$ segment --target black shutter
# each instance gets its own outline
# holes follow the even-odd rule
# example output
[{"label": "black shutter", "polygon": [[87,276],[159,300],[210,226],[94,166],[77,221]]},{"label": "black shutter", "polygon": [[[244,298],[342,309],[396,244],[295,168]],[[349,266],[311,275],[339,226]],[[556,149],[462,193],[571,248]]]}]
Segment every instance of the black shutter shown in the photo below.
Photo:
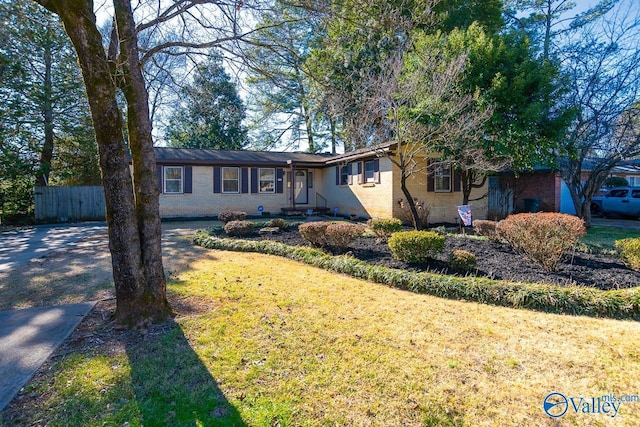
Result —
[{"label": "black shutter", "polygon": [[358,184],[362,184],[363,180],[362,179],[362,172],[363,163],[364,162],[361,161],[357,162],[357,182]]},{"label": "black shutter", "polygon": [[241,168],[241,193],[248,193],[249,191],[249,173],[248,168],[244,167],[246,168]]},{"label": "black shutter", "polygon": [[377,158],[375,159],[374,160],[374,182],[376,183],[380,183],[380,176],[379,163],[379,159]]},{"label": "black shutter", "polygon": [[276,193],[283,193],[283,169],[281,168],[277,168],[276,171]]},{"label": "black shutter", "polygon": [[456,171],[454,169],[453,173],[454,189],[455,192],[460,192],[461,190],[461,178],[460,174]]},{"label": "black shutter", "polygon": [[432,192],[436,191],[435,190],[435,181],[433,164],[433,160],[431,159],[427,159],[427,191]]},{"label": "black shutter", "polygon": [[335,185],[338,186],[340,185],[340,165],[336,166],[336,174]]},{"label": "black shutter", "polygon": [[192,166],[185,166],[184,169],[185,176],[184,177],[184,193],[188,193],[188,194],[192,193]]},{"label": "black shutter", "polygon": [[258,193],[258,168],[251,168],[251,193]]},{"label": "black shutter", "polygon": [[311,189],[312,187],[313,189],[313,172],[309,171],[307,174],[307,188]]},{"label": "black shutter", "polygon": [[220,167],[214,167],[213,170],[213,192],[216,193],[221,193],[222,188],[221,169]]},{"label": "black shutter", "polygon": [[162,165],[158,165],[156,166],[157,170],[158,186],[158,188],[161,195],[164,191],[163,180],[163,167]]}]

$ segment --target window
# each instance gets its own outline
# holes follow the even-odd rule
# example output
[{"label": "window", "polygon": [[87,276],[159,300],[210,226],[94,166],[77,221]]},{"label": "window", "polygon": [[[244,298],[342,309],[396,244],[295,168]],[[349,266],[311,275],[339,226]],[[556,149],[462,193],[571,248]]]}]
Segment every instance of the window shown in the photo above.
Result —
[{"label": "window", "polygon": [[183,168],[174,166],[164,166],[164,193],[171,194],[179,194],[183,193]]},{"label": "window", "polygon": [[624,198],[628,196],[628,189],[615,189],[610,191],[610,192],[606,194],[606,197],[620,198]]},{"label": "window", "polygon": [[275,169],[264,169],[260,168],[259,171],[259,193],[275,193]]},{"label": "window", "polygon": [[626,178],[630,186],[635,187],[640,187],[640,176],[627,176]]},{"label": "window", "polygon": [[364,182],[367,183],[374,183],[376,180],[375,160],[371,160],[369,161],[365,161],[364,164],[364,178],[365,178]]},{"label": "window", "polygon": [[229,167],[222,167],[222,193],[239,193],[239,168]]},{"label": "window", "polygon": [[640,198],[640,190],[632,190],[632,198]]},{"label": "window", "polygon": [[444,165],[440,164],[435,167],[434,174],[434,190],[437,192],[451,192],[451,165]]},{"label": "window", "polygon": [[350,172],[350,165],[343,165],[345,166],[340,166],[340,180],[339,185],[348,185],[348,183]]}]

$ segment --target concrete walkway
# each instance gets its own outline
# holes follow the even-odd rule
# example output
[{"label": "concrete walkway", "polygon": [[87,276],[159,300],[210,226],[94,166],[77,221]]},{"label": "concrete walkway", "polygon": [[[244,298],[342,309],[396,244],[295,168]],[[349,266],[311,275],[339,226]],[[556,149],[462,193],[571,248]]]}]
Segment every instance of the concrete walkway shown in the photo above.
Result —
[{"label": "concrete walkway", "polygon": [[30,379],[51,354],[73,331],[95,304],[95,302],[85,302],[53,307],[43,307],[5,311],[0,311],[0,412]]}]

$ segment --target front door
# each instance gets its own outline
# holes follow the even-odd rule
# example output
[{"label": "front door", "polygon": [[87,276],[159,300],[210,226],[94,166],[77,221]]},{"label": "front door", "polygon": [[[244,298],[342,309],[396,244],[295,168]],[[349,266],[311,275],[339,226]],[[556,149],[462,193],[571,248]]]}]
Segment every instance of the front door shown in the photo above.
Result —
[{"label": "front door", "polygon": [[295,170],[294,190],[295,204],[308,204],[308,199],[307,176],[307,172],[303,170]]}]

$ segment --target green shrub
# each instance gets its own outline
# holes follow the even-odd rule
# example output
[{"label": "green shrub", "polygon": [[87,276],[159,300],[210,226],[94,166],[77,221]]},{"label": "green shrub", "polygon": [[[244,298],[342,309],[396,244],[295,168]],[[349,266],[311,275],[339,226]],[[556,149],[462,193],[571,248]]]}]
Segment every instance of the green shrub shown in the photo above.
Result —
[{"label": "green shrub", "polygon": [[302,238],[306,240],[316,247],[325,247],[329,244],[326,232],[327,228],[329,224],[328,222],[316,221],[318,222],[310,222],[302,224],[298,227],[300,233]]},{"label": "green shrub", "polygon": [[339,222],[335,223],[330,223],[326,228],[326,234],[328,242],[330,245],[342,250],[346,250],[350,244],[364,232],[364,227],[358,224],[355,224],[343,222]]},{"label": "green shrub", "polygon": [[449,263],[452,269],[457,272],[468,272],[472,271],[476,268],[477,264],[477,260],[476,256],[472,253],[468,251],[464,250],[454,250],[449,256]]},{"label": "green shrub", "polygon": [[585,235],[585,226],[582,220],[574,216],[555,213],[525,213],[510,216],[498,223],[496,229],[498,236],[506,241],[517,250],[524,253],[548,271],[555,271],[565,250],[569,249],[577,243],[579,238]]},{"label": "green shrub", "polygon": [[390,219],[373,219],[369,220],[368,225],[378,238],[386,241],[393,233],[398,232],[402,230],[402,222],[400,219],[392,218]]},{"label": "green shrub", "polygon": [[394,234],[389,238],[388,245],[394,257],[399,260],[415,263],[423,263],[437,254],[443,252],[445,237],[434,232],[430,231],[407,231],[405,232],[398,232]]},{"label": "green shrub", "polygon": [[475,232],[479,235],[484,236],[491,240],[498,240],[498,236],[496,230],[497,222],[488,220],[474,220],[473,223],[473,228]]},{"label": "green shrub", "polygon": [[245,236],[251,234],[253,230],[254,226],[253,222],[240,220],[241,221],[231,221],[226,224],[224,228],[225,233],[230,236]]},{"label": "green shrub", "polygon": [[220,212],[218,216],[218,220],[227,223],[231,221],[242,221],[246,219],[247,214],[246,212],[238,211],[223,211],[225,212]]},{"label": "green shrub", "polygon": [[444,225],[440,225],[440,226],[435,227],[430,230],[431,231],[438,234],[442,236],[446,236],[448,234],[447,231],[446,227]]},{"label": "green shrub", "polygon": [[640,238],[628,238],[624,239],[615,241],[615,245],[616,251],[619,257],[624,260],[627,265],[631,268],[636,270],[640,270]]},{"label": "green shrub", "polygon": [[621,177],[613,176],[605,179],[605,180],[602,186],[607,188],[622,187],[629,186],[629,183],[625,178]]},{"label": "green shrub", "polygon": [[287,229],[288,225],[286,221],[282,218],[272,218],[266,223],[266,227],[272,227],[270,228],[276,227],[280,229],[280,230],[284,230]]}]

